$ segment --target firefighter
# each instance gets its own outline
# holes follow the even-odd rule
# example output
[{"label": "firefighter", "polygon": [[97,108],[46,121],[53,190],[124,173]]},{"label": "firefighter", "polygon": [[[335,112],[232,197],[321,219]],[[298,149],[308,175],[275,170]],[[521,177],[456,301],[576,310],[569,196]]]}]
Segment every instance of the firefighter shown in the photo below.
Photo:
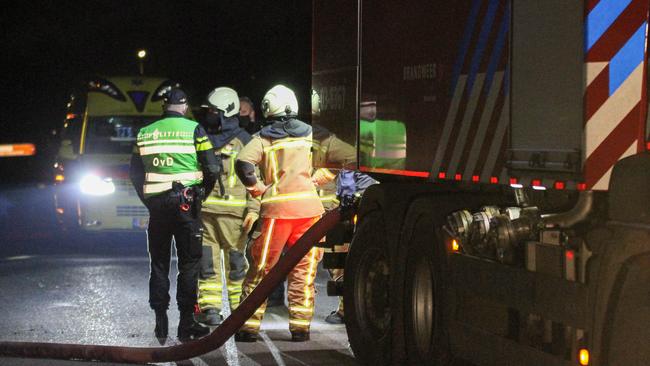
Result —
[{"label": "firefighter", "polygon": [[177,335],[179,340],[185,341],[201,337],[209,333],[209,329],[196,322],[193,316],[197,297],[197,282],[200,265],[202,233],[200,219],[201,201],[207,192],[212,190],[218,176],[219,170],[211,144],[203,128],[196,122],[183,118],[188,108],[186,95],[181,89],[172,89],[164,99],[162,119],[144,127],[139,131],[131,160],[130,177],[138,195],[151,214],[148,229],[148,249],[150,258],[149,302],[156,315],[155,337],[162,339],[168,336],[167,310],[169,305],[169,273],[172,237],[175,243],[178,261],[177,294],[176,298],[180,316]]},{"label": "firefighter", "polygon": [[[337,170],[346,167],[350,167],[356,163],[356,149],[343,141],[320,124],[320,98],[318,93],[312,89],[311,102],[311,107],[313,126],[313,165],[320,168],[315,170],[312,176],[312,180],[317,187],[317,192],[326,212],[338,208],[339,202],[336,195],[336,178]],[[331,324],[342,324],[343,320],[344,308],[342,298],[339,296],[339,303],[337,309],[331,312],[324,320]],[[344,269],[329,269],[330,276],[334,280],[342,280]],[[334,252],[341,251],[347,251],[346,247],[330,249]]]},{"label": "firefighter", "polygon": [[[262,112],[268,123],[239,154],[236,164],[237,173],[249,192],[256,197],[261,196],[261,234],[250,247],[253,261],[244,281],[242,300],[248,295],[277,262],[285,244],[290,247],[320,218],[324,210],[311,178],[312,164],[311,158],[312,136],[312,127],[295,118],[298,111],[298,103],[294,92],[285,86],[277,84],[267,92],[262,101]],[[322,250],[314,247],[294,268],[288,276],[289,329],[292,335],[292,340],[297,342],[309,340],[310,325],[314,309],[314,282],[318,263],[322,256]],[[266,305],[266,301],[245,324],[236,335],[236,341],[252,342],[256,340]],[[263,181],[256,179],[254,166],[259,166]]]},{"label": "firefighter", "polygon": [[317,191],[326,211],[332,210],[337,207],[339,203],[336,197],[336,188],[335,181],[338,170],[347,168],[352,169],[356,168],[356,151],[355,147],[343,141],[320,124],[320,98],[317,92],[313,89],[311,103],[312,109],[313,131],[313,166],[320,167],[313,172],[312,181],[317,185]]},{"label": "firefighter", "polygon": [[[337,176],[339,171],[343,169],[356,169],[356,149],[351,145],[343,141],[320,124],[320,97],[316,90],[312,90],[311,104],[313,127],[313,165],[318,168],[312,176],[312,181],[316,184],[320,199],[326,211],[333,210],[339,206],[339,201],[337,197]],[[338,307],[325,318],[326,322],[332,324],[343,324],[344,309],[343,298],[339,297]],[[336,281],[343,281],[344,269],[329,269],[331,278]],[[348,252],[348,242],[330,249],[334,252]],[[369,177],[368,182],[378,183]],[[364,185],[363,190],[368,187]]]},{"label": "firefighter", "polygon": [[218,87],[208,94],[204,124],[211,142],[222,164],[221,174],[224,187],[223,193],[216,187],[209,195],[202,208],[203,244],[203,253],[198,287],[199,291],[198,302],[201,313],[199,320],[206,325],[218,325],[221,321],[223,272],[226,278],[228,296],[231,309],[237,308],[240,299],[242,283],[248,268],[248,263],[245,256],[246,237],[259,215],[260,200],[250,196],[241,182],[236,176],[234,166],[238,154],[252,138],[239,124],[239,98],[236,91],[227,87]]}]

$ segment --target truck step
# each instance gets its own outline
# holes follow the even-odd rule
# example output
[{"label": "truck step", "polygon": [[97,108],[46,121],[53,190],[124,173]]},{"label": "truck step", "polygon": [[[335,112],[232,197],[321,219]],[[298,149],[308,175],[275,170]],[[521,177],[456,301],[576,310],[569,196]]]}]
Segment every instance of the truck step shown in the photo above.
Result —
[{"label": "truck step", "polygon": [[325,252],[323,256],[323,267],[326,269],[344,269],[347,256],[347,252]]},{"label": "truck step", "polygon": [[343,296],[344,284],[342,281],[337,281],[330,280],[327,284],[327,296]]},{"label": "truck step", "polygon": [[332,248],[335,246],[340,246],[351,242],[354,230],[354,225],[349,221],[345,221],[339,223],[327,232],[326,239],[327,247]]}]

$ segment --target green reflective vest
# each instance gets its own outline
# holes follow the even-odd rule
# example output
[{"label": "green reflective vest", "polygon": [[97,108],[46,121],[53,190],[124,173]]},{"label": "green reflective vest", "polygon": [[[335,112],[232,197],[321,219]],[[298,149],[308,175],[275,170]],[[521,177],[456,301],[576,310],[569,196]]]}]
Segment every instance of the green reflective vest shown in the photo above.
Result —
[{"label": "green reflective vest", "polygon": [[373,168],[394,169],[404,169],[406,158],[406,128],[403,122],[392,120],[380,120],[370,121],[360,120],[360,165]]},{"label": "green reflective vest", "polygon": [[144,127],[139,131],[137,138],[137,151],[140,155],[145,169],[145,180],[143,188],[145,197],[149,197],[170,190],[174,181],[178,181],[187,186],[197,185],[202,182],[203,175],[197,160],[196,151],[208,150],[213,148],[206,135],[195,140],[195,129],[199,123],[180,117],[168,117]]}]

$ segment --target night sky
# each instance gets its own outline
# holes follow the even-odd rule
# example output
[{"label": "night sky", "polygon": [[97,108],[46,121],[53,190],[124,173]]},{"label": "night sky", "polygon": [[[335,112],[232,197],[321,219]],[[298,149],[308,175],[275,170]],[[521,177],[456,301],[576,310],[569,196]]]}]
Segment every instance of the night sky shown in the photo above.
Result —
[{"label": "night sky", "polygon": [[2,77],[0,119],[2,127],[2,142],[34,141],[43,146],[46,134],[61,124],[68,95],[75,84],[93,74],[110,75],[129,75],[138,73],[136,52],[140,47],[148,50],[148,58],[145,64],[145,75],[164,76],[180,81],[184,85],[194,102],[198,103],[214,87],[224,85],[232,86],[242,95],[249,95],[257,105],[267,89],[280,82],[295,88],[300,101],[301,112],[308,112],[311,57],[311,0],[240,1],[153,1],[143,0],[121,1],[112,0],[68,1],[40,1],[12,2],[4,7],[0,16],[2,20]]}]

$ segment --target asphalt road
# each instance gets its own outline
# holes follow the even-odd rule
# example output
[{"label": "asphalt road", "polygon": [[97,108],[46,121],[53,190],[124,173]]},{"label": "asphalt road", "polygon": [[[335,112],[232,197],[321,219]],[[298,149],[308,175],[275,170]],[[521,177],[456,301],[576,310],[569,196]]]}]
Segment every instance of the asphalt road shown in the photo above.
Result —
[{"label": "asphalt road", "polygon": [[[51,188],[46,186],[5,186],[0,189],[0,284],[0,341],[22,341],[139,346],[160,346],[153,334],[154,316],[147,303],[148,285],[148,263],[145,233],[84,236],[62,234],[57,230],[51,198]],[[288,330],[286,307],[268,308],[262,327],[261,340],[255,343],[237,343],[229,341],[224,347],[197,358],[172,364],[185,365],[356,365],[349,346],[344,326],[326,324],[323,318],[336,307],[337,298],[326,297],[327,273],[321,267],[316,281],[317,293],[315,318],[312,326],[311,341],[302,343],[291,342]],[[85,362],[4,358],[0,358],[0,365],[85,365]],[[170,308],[170,337],[166,345],[176,344],[175,336],[178,313],[172,300]],[[172,299],[175,299],[175,262],[172,266]]]}]

